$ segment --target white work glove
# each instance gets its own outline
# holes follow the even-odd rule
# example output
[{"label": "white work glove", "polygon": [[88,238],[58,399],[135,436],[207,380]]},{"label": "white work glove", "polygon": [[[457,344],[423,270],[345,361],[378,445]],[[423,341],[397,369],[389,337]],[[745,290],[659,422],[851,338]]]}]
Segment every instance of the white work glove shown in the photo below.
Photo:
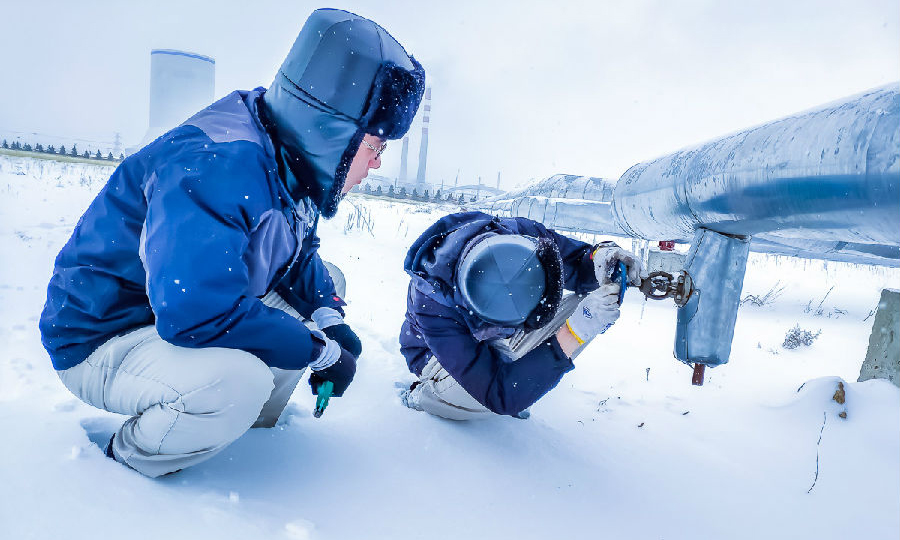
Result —
[{"label": "white work glove", "polygon": [[309,366],[311,370],[316,371],[325,369],[336,363],[341,358],[341,347],[335,340],[328,338],[321,330],[311,330],[310,332],[324,344],[317,358],[313,359]]},{"label": "white work glove", "polygon": [[596,278],[601,286],[611,283],[610,277],[618,261],[625,263],[627,270],[627,278],[628,282],[635,285],[639,285],[641,281],[642,264],[638,258],[632,253],[611,242],[602,242],[596,247],[592,257]]},{"label": "white work glove", "polygon": [[590,341],[597,335],[605,332],[619,318],[619,307],[618,303],[619,285],[607,283],[583,298],[566,322],[568,329],[580,344]]},{"label": "white work glove", "polygon": [[312,330],[312,340],[323,345],[319,354],[309,365],[311,372],[308,380],[312,393],[318,396],[320,389],[325,382],[333,383],[332,396],[341,397],[344,393],[353,379],[356,371],[356,358],[346,351],[335,341],[329,338],[322,332],[318,330]]},{"label": "white work glove", "polygon": [[329,307],[320,307],[311,314],[311,318],[320,330],[324,330],[332,326],[344,324],[344,319],[338,311]]},{"label": "white work glove", "polygon": [[344,320],[344,319],[338,311],[329,307],[320,307],[311,314],[311,318],[316,324],[319,330],[322,330],[327,337],[336,341],[338,345],[356,358],[360,356],[362,348],[361,342],[356,334]]}]

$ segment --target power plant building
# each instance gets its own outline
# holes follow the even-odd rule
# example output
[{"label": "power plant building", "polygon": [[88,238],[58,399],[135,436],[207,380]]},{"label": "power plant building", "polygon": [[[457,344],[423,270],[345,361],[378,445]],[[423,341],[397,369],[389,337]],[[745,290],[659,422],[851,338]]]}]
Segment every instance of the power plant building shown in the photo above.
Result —
[{"label": "power plant building", "polygon": [[144,146],[164,133],[180,124],[194,114],[212,103],[215,95],[215,60],[207,56],[189,52],[169,49],[156,49],[151,51],[151,67],[149,121],[149,127],[140,145]]}]

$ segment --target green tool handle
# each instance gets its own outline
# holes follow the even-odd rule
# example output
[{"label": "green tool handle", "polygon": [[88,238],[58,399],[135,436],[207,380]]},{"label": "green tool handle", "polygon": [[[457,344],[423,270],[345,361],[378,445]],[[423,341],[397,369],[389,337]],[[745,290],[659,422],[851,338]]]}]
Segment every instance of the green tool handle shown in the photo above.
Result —
[{"label": "green tool handle", "polygon": [[314,417],[317,418],[321,417],[325,410],[332,395],[334,386],[331,381],[324,381],[319,387],[317,393],[316,406],[314,412]]}]

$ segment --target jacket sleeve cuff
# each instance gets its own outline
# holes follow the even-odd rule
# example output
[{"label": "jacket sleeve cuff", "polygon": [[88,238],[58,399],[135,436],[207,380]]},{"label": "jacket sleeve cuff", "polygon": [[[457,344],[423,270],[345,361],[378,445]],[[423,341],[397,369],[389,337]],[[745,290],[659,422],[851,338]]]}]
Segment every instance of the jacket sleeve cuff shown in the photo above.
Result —
[{"label": "jacket sleeve cuff", "polygon": [[323,306],[318,308],[311,313],[311,318],[316,324],[320,330],[333,326],[339,325],[345,323],[342,314],[332,307]]}]

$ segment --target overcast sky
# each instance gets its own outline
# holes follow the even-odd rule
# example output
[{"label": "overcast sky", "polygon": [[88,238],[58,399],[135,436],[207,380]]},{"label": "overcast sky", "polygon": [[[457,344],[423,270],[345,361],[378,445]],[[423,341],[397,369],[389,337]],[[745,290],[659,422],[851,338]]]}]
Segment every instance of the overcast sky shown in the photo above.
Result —
[{"label": "overcast sky", "polygon": [[[341,2],[334,5],[373,19],[387,29],[424,65],[433,96],[427,178],[432,181],[484,182],[493,186],[501,170],[504,188],[560,172],[617,179],[630,165],[671,151],[900,79],[900,3],[896,0],[646,0],[439,2],[381,0],[377,2]],[[109,141],[117,130],[128,144],[136,144],[147,130],[151,48],[184,49],[216,58],[216,97],[232,90],[268,86],[309,12],[323,4],[305,2],[67,1],[0,0],[0,132],[35,132],[39,134]],[[393,177],[399,172],[400,141],[391,144],[380,173]],[[421,123],[411,128],[410,173],[414,175]]]}]

